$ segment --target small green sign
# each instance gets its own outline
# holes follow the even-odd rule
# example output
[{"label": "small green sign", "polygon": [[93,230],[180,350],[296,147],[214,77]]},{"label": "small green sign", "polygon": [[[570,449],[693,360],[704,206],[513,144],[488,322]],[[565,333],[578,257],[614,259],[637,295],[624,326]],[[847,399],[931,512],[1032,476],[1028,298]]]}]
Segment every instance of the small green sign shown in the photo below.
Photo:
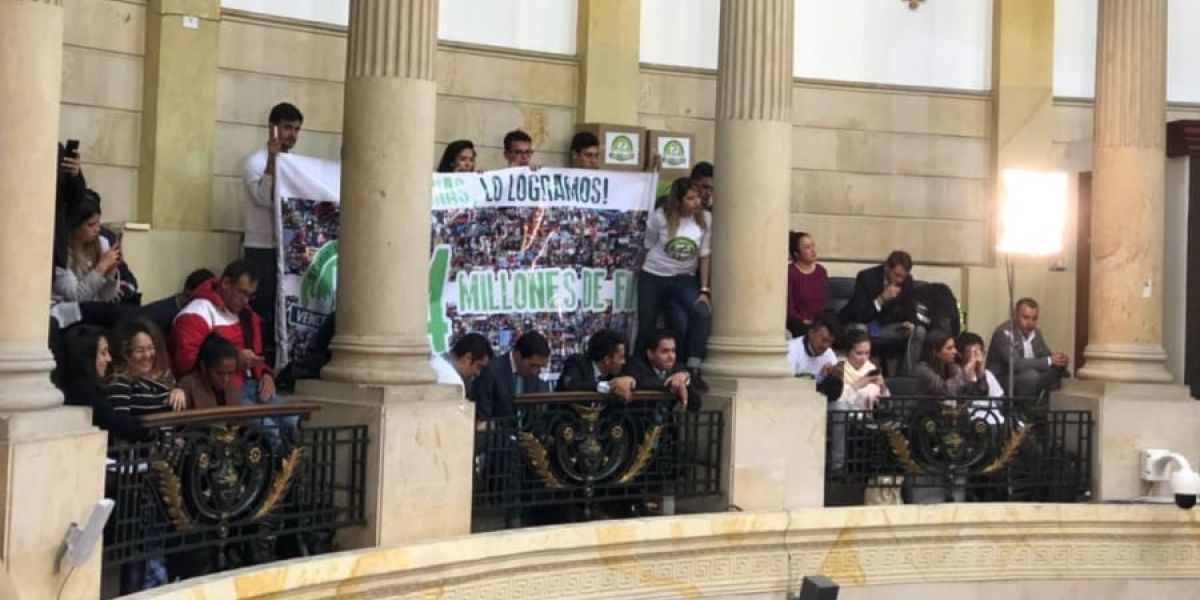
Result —
[{"label": "small green sign", "polygon": [[687,157],[687,153],[682,142],[677,139],[671,139],[664,144],[661,153],[662,161],[664,166],[675,167],[686,166],[688,161]]},{"label": "small green sign", "polygon": [[609,160],[617,162],[627,162],[635,158],[635,153],[634,144],[628,135],[618,134],[611,138],[609,145]]}]

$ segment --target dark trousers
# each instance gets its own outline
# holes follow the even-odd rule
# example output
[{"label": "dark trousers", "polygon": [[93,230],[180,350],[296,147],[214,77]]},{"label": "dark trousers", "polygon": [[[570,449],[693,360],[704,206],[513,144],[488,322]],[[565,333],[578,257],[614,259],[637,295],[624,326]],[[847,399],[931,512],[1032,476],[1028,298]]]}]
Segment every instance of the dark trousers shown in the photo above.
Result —
[{"label": "dark trousers", "polygon": [[[711,326],[711,314],[707,306],[696,302],[699,296],[699,281],[695,275],[685,275],[662,277],[644,271],[639,274],[637,286],[638,300],[638,341],[636,346],[640,351],[649,335],[654,329],[657,319],[672,304],[678,305],[687,315],[686,331],[675,330],[679,358],[685,361],[690,358],[704,359]],[[675,327],[679,325],[673,321],[668,312],[668,326]]]},{"label": "dark trousers", "polygon": [[276,307],[278,274],[277,249],[251,248],[244,248],[244,258],[253,263],[258,271],[258,285],[256,294],[251,303],[252,309],[260,316],[262,324],[262,335],[264,356],[268,365],[274,367],[275,363],[276,335]]}]

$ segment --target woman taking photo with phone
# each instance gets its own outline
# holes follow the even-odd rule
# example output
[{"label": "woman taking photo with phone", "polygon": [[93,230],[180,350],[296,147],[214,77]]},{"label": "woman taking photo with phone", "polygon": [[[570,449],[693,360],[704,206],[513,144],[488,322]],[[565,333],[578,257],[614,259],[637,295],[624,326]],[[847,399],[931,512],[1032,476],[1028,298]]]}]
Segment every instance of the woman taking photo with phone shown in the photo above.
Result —
[{"label": "woman taking photo with phone", "polygon": [[54,272],[52,301],[56,304],[62,302],[113,302],[118,299],[120,291],[118,268],[122,258],[120,244],[110,248],[108,240],[99,234],[101,214],[99,203],[91,198],[84,198],[71,208],[67,215],[68,235],[65,267],[55,267]]}]

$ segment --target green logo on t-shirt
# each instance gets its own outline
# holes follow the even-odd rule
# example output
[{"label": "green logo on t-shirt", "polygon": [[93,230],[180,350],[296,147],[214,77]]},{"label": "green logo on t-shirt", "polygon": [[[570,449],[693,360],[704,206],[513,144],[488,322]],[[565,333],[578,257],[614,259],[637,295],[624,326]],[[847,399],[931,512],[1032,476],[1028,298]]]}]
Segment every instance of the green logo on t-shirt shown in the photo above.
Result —
[{"label": "green logo on t-shirt", "polygon": [[689,262],[695,260],[698,256],[699,252],[699,248],[695,240],[687,237],[679,236],[669,240],[665,243],[664,250],[666,255],[677,261],[684,262]]},{"label": "green logo on t-shirt", "polygon": [[616,135],[611,140],[609,150],[609,158],[614,161],[618,161],[622,162],[631,160],[635,157],[633,141],[626,135]]}]

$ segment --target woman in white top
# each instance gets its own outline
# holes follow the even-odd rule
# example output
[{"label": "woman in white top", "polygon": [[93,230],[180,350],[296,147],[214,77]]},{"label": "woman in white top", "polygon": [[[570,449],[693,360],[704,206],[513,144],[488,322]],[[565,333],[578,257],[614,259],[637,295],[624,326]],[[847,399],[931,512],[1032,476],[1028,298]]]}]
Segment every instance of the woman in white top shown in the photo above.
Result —
[{"label": "woman in white top", "polygon": [[662,208],[654,211],[648,219],[645,241],[646,252],[637,284],[638,302],[638,348],[642,348],[647,336],[656,329],[656,322],[670,300],[687,309],[687,331],[675,332],[682,343],[681,355],[688,369],[696,378],[705,353],[711,324],[711,306],[709,284],[710,263],[711,215],[702,208],[701,190],[697,181],[681,177],[673,183],[666,202]]},{"label": "woman in white top", "polygon": [[70,210],[67,216],[68,231],[66,268],[55,267],[52,299],[54,304],[66,302],[112,302],[117,300],[120,292],[118,266],[121,260],[120,245],[110,248],[108,242],[100,233],[100,223],[101,213],[99,203],[90,198],[84,198]]},{"label": "woman in white top", "polygon": [[870,360],[871,346],[869,337],[865,331],[855,329],[847,333],[845,342],[847,350],[842,371],[843,388],[841,396],[837,402],[839,410],[873,410],[878,404],[880,398],[889,395],[886,383],[878,368]]}]

